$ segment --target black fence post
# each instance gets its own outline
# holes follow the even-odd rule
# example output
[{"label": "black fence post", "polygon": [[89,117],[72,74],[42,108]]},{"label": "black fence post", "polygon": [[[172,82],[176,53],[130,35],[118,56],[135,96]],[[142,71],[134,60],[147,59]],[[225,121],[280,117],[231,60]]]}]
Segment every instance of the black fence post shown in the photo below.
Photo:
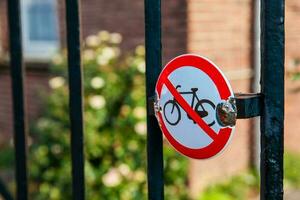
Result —
[{"label": "black fence post", "polygon": [[80,28],[80,9],[79,0],[66,0],[66,10],[67,32],[68,63],[69,83],[69,89],[70,93],[69,100],[70,113],[71,129],[71,147],[72,169],[72,198],[75,200],[85,200],[84,162],[84,152],[83,148],[84,140],[83,109],[83,100],[82,77],[82,71],[80,51],[81,51]]},{"label": "black fence post", "polygon": [[26,138],[27,132],[26,121],[25,108],[24,85],[24,70],[22,46],[21,20],[20,15],[20,0],[8,0],[8,11],[9,29],[10,61],[10,67],[12,83],[13,104],[14,126],[14,135],[15,157],[16,165],[15,169],[16,173],[16,200],[28,200],[27,166],[26,156],[27,152]]},{"label": "black fence post", "polygon": [[261,200],[283,200],[283,157],[284,121],[284,0],[262,0],[261,3],[261,55],[261,88],[263,96],[263,112],[261,118]]},{"label": "black fence post", "polygon": [[[161,70],[161,0],[145,0],[145,28],[146,50],[146,89],[147,105],[154,102],[150,100],[155,94],[155,85]],[[164,199],[163,164],[162,134],[156,119],[154,115],[152,115],[153,111],[151,110],[151,106],[147,106],[147,164],[148,186],[148,198],[151,200],[160,200]]]}]

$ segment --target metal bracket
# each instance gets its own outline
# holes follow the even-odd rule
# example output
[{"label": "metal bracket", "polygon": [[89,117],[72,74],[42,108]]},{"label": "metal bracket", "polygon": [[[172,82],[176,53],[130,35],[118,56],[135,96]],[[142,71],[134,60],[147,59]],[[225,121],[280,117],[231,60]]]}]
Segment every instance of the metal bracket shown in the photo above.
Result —
[{"label": "metal bracket", "polygon": [[[235,93],[235,98],[237,110],[237,119],[245,119],[254,117],[259,116],[261,115],[262,107],[262,94],[258,93]],[[155,115],[155,96],[153,96],[148,98],[147,106],[148,110],[148,115]]]},{"label": "metal bracket", "polygon": [[258,116],[260,116],[262,111],[262,94],[260,93],[235,93],[235,97],[237,109],[237,119],[243,119],[250,118]]}]

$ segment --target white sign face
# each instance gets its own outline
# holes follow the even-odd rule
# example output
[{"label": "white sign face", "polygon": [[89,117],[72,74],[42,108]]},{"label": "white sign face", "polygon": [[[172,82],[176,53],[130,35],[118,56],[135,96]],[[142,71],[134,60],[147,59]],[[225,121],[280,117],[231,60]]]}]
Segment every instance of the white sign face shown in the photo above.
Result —
[{"label": "white sign face", "polygon": [[156,90],[158,99],[157,99],[160,109],[156,114],[163,133],[172,146],[181,153],[189,157],[200,159],[212,157],[221,151],[225,147],[232,135],[234,127],[224,127],[218,123],[216,112],[217,105],[233,97],[233,93],[226,79],[217,67],[208,60],[198,56],[188,55],[179,56],[168,63],[162,72],[157,83]]}]

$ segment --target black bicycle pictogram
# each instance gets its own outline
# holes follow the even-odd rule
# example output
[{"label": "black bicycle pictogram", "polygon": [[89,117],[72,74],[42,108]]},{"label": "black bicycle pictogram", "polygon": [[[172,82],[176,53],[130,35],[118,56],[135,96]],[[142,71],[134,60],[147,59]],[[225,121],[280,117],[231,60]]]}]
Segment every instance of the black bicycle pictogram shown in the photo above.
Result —
[{"label": "black bicycle pictogram", "polygon": [[[190,105],[193,110],[202,118],[206,118],[209,114],[204,107],[209,108],[206,106],[208,106],[212,107],[215,111],[215,107],[214,103],[207,99],[199,99],[199,98],[196,93],[198,90],[198,88],[191,88],[191,91],[185,92],[178,92],[183,95],[190,94],[192,95],[192,100]],[[163,109],[163,113],[166,120],[169,124],[174,126],[178,124],[181,119],[181,114],[180,105],[176,100],[175,98],[169,100],[164,104]],[[208,123],[208,126],[212,126],[215,124],[215,120],[211,121],[213,122]],[[191,117],[187,114],[188,118],[196,123]],[[177,89],[181,87],[181,85],[177,85],[176,88]],[[195,105],[195,100],[197,101]]]}]

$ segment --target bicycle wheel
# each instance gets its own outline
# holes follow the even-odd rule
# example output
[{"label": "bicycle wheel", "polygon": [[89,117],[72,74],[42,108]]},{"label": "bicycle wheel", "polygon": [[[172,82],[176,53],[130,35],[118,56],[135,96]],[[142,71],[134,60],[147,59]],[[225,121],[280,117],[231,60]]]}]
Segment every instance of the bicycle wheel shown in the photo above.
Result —
[{"label": "bicycle wheel", "polygon": [[163,113],[166,120],[170,125],[174,125],[173,126],[178,124],[181,118],[181,114],[179,106],[175,100],[170,100],[166,102],[163,108]]},{"label": "bicycle wheel", "polygon": [[[195,110],[198,115],[202,118],[204,118],[208,116],[210,114],[206,111],[205,107],[208,108],[205,106],[209,106],[213,108],[213,110],[215,110],[215,106],[214,103],[207,99],[203,99],[199,101],[198,101],[195,107]],[[208,126],[213,126],[215,124],[215,120],[211,121],[213,122],[208,123]]]}]

